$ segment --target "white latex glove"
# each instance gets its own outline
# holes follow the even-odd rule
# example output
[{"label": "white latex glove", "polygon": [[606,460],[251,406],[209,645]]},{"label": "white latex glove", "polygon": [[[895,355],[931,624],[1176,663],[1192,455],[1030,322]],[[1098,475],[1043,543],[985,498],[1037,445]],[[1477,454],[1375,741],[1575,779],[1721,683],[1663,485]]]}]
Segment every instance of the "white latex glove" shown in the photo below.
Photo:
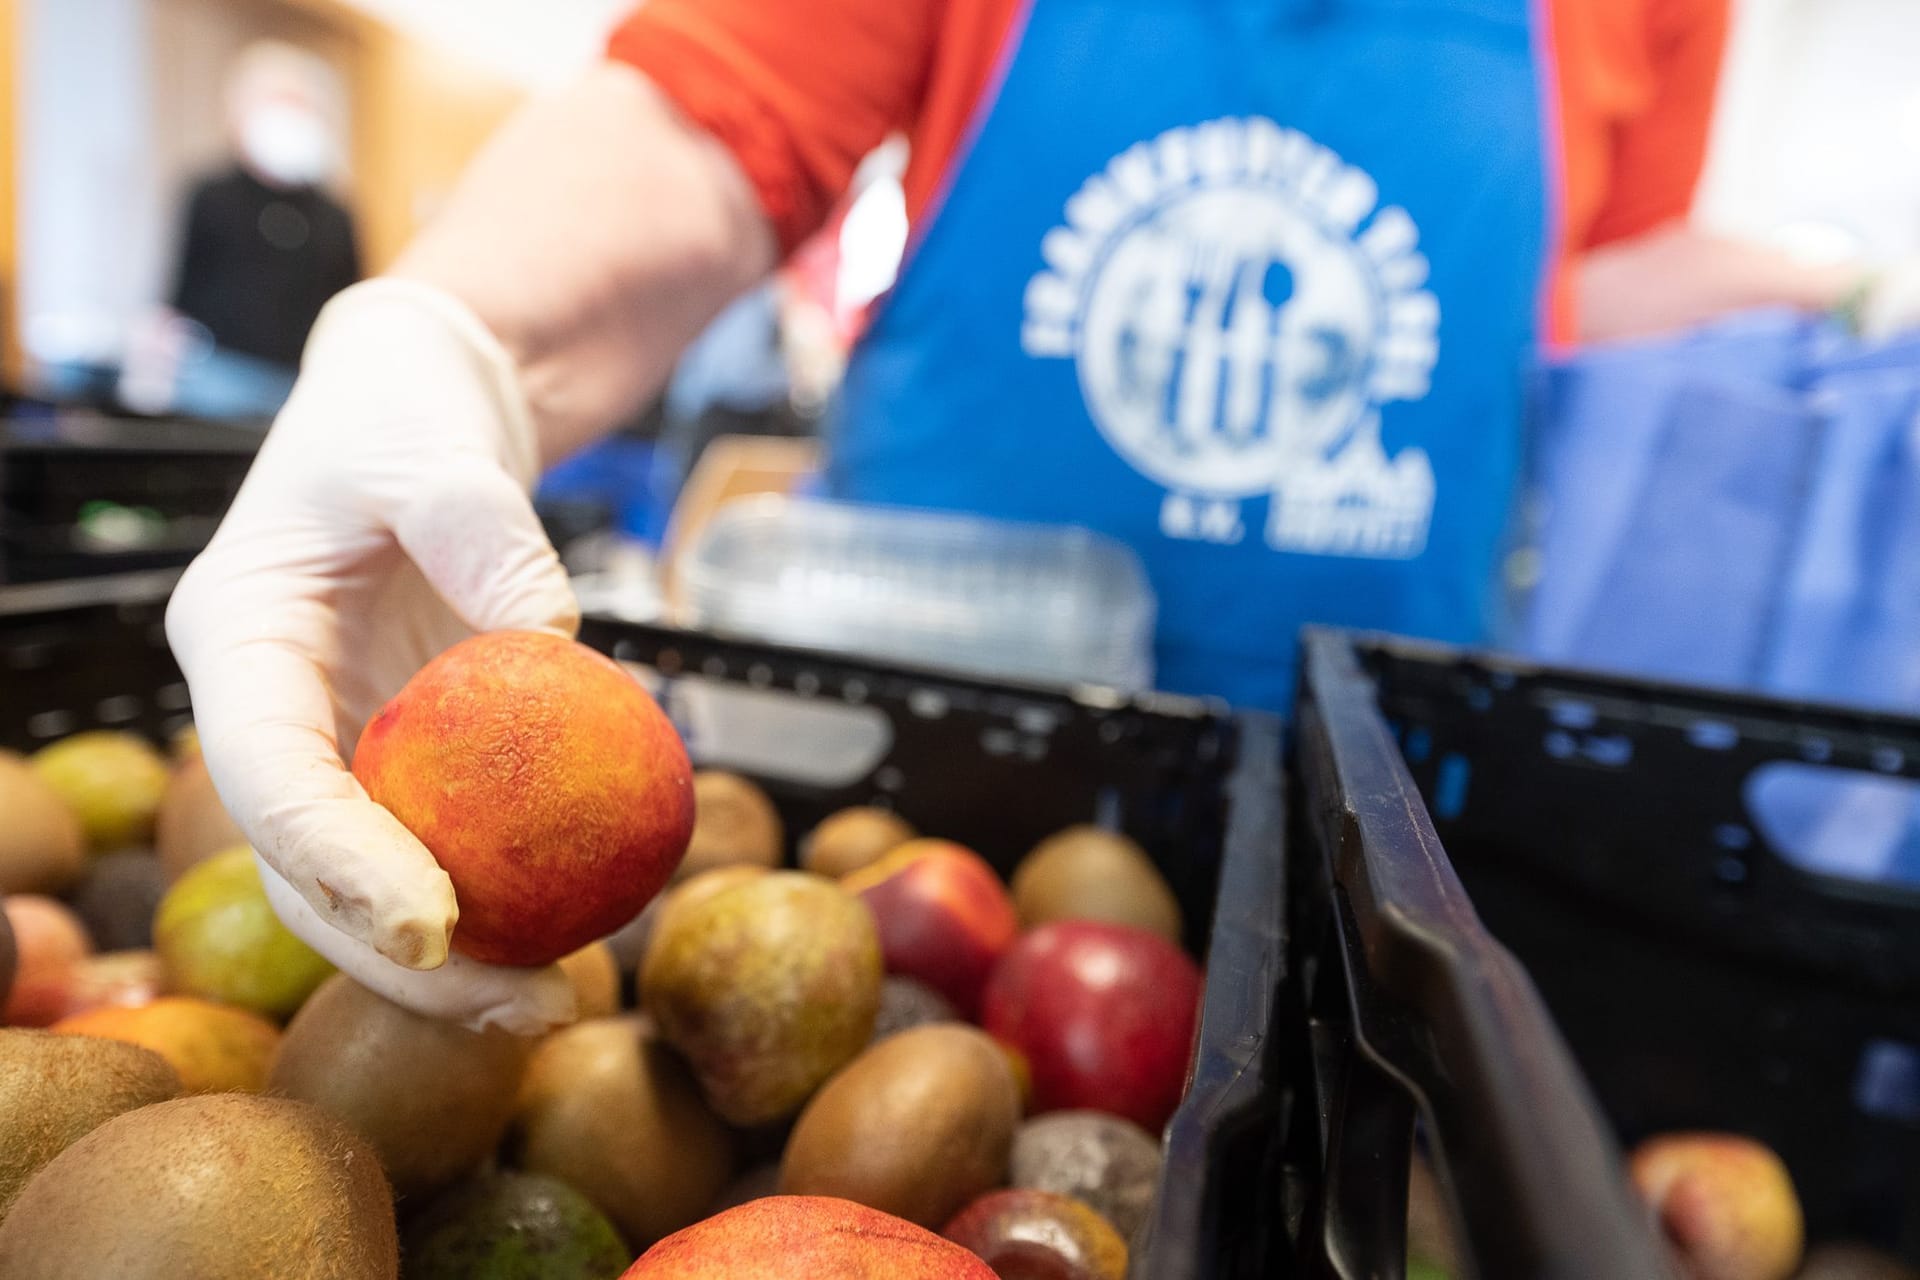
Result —
[{"label": "white latex glove", "polygon": [[572,988],[559,969],[503,969],[447,953],[457,909],[451,883],[428,851],[361,787],[342,763],[367,720],[427,659],[474,631],[525,627],[573,635],[579,616],[569,584],[527,498],[538,465],[534,433],[510,358],[473,315],[452,298],[424,284],[387,278],[358,285],[328,304],[308,342],[298,383],[213,541],[180,580],[167,612],[168,638],[190,686],[204,757],[225,806],[257,850],[269,897],[287,926],[354,979],[394,1001],[429,1015],[531,1035],[573,1017]]},{"label": "white latex glove", "polygon": [[1859,328],[1862,335],[1871,339],[1885,339],[1905,331],[1920,327],[1920,257],[1911,257],[1885,269],[1867,287],[1859,312]]}]

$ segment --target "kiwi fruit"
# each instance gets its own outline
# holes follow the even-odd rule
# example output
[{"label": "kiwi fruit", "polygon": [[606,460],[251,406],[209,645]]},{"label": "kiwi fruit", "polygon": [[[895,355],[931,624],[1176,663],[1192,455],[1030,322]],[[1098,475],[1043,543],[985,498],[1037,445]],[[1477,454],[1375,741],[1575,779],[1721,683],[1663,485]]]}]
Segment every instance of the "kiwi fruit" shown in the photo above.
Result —
[{"label": "kiwi fruit", "polygon": [[913,827],[891,811],[869,806],[857,806],[840,810],[826,818],[802,840],[798,851],[800,864],[807,871],[837,879],[871,864],[894,848],[916,838],[917,833]]},{"label": "kiwi fruit", "polygon": [[554,1033],[541,1044],[526,1073],[508,1147],[520,1169],[555,1177],[581,1191],[612,1219],[630,1245],[640,1249],[700,1219],[732,1173],[733,1155],[730,1133],[706,1105],[684,1064],[652,1035],[643,1018],[623,1017],[585,1021]]},{"label": "kiwi fruit", "polygon": [[695,821],[685,856],[673,876],[674,883],[722,866],[751,865],[772,868],[782,864],[784,848],[784,829],[774,804],[761,788],[739,775],[723,771],[703,770],[694,774]]},{"label": "kiwi fruit", "polygon": [[158,1054],[120,1042],[16,1028],[0,1030],[0,1221],[7,1216],[9,1208],[31,1177],[68,1146],[116,1115],[178,1096],[182,1084],[176,1072]]},{"label": "kiwi fruit", "polygon": [[1177,899],[1147,854],[1127,836],[1090,825],[1079,825],[1062,830],[1038,844],[1015,870],[1009,888],[1023,928],[1030,929],[1058,920],[1091,920],[1146,929],[1178,944],[1182,934],[1182,917]]},{"label": "kiwi fruit", "polygon": [[97,949],[103,952],[151,949],[153,920],[169,882],[156,856],[147,850],[123,849],[96,857],[68,901],[90,934]]},{"label": "kiwi fruit", "polygon": [[780,1194],[846,1198],[936,1231],[975,1197],[1003,1183],[1020,1111],[1019,1093],[1004,1056],[984,1032],[959,1024],[913,1027],[871,1047],[825,1084],[800,1115],[781,1164]]},{"label": "kiwi fruit", "polygon": [[223,1093],[161,1102],[110,1119],[55,1157],[22,1191],[0,1229],[0,1276],[55,1280],[255,1280],[397,1280],[397,1237],[390,1190],[373,1151],[342,1124],[300,1101]]},{"label": "kiwi fruit", "polygon": [[197,754],[179,764],[170,776],[155,816],[155,847],[170,883],[199,862],[214,855],[247,843],[247,838],[229,816],[216,792],[205,764]]},{"label": "kiwi fruit", "polygon": [[7,816],[0,828],[0,893],[60,894],[75,884],[85,871],[87,844],[79,821],[58,792],[16,753],[0,751],[0,813]]},{"label": "kiwi fruit", "polygon": [[96,853],[146,842],[152,837],[155,814],[170,775],[164,757],[142,737],[121,731],[97,730],[76,734],[38,750],[28,761],[32,768],[62,799],[79,821],[89,847]]},{"label": "kiwi fruit", "polygon": [[1082,1110],[1049,1113],[1024,1122],[1014,1137],[1010,1162],[1010,1182],[1014,1187],[1054,1192],[1086,1202],[1111,1222],[1123,1239],[1132,1240],[1146,1216],[1154,1196],[1161,1163],[1161,1146],[1146,1130],[1126,1119],[1100,1112]]},{"label": "kiwi fruit", "polygon": [[411,1012],[362,987],[343,974],[324,982],[289,1023],[268,1074],[268,1091],[313,1104],[343,1121],[375,1149],[397,1194],[404,1197],[428,1194],[472,1172],[495,1149],[509,1122],[533,1042],[496,1029],[480,1032]]},{"label": "kiwi fruit", "polygon": [[633,1260],[611,1223],[583,1195],[560,1181],[543,1175],[507,1172],[482,1175],[448,1189],[408,1223],[401,1239],[405,1280],[612,1280]]}]

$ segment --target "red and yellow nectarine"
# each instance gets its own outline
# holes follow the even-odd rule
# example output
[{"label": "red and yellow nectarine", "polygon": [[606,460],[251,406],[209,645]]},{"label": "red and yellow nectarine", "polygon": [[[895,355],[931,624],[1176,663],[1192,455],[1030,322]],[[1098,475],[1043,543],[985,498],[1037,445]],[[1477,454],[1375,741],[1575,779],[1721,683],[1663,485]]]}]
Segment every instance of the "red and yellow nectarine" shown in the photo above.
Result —
[{"label": "red and yellow nectarine", "polygon": [[1020,928],[1011,897],[993,868],[971,850],[950,841],[920,838],[899,846],[873,863],[840,879],[840,887],[864,900],[875,917],[887,972],[925,982],[969,1018],[978,1010],[980,992],[996,962],[1014,942]]},{"label": "red and yellow nectarine", "polygon": [[640,685],[615,662],[577,643],[545,633],[511,631],[482,634],[457,644],[423,667],[368,724],[355,752],[353,771],[372,798],[389,809],[428,849],[452,879],[460,914],[450,945],[482,961],[515,965],[546,964],[614,931],[634,917],[668,880],[685,851],[693,821],[691,769],[683,746],[668,719]]}]

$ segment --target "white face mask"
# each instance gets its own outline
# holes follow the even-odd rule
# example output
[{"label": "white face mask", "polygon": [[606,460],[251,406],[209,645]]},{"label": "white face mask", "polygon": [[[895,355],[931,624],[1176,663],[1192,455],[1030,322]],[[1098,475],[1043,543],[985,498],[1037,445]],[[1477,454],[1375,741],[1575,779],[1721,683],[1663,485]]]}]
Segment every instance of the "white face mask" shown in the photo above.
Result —
[{"label": "white face mask", "polygon": [[240,142],[249,164],[268,179],[285,186],[305,186],[320,183],[332,174],[336,160],[334,144],[326,124],[313,112],[290,104],[272,103],[252,109],[243,124]]}]

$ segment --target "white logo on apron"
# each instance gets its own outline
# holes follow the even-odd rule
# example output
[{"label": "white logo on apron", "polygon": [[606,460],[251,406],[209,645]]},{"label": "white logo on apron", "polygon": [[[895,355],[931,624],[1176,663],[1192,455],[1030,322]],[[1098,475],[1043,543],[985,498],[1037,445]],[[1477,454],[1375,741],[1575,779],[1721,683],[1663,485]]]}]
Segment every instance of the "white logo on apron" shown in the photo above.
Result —
[{"label": "white logo on apron", "polygon": [[1030,356],[1074,359],[1090,416],[1112,447],[1136,469],[1168,489],[1160,524],[1167,536],[1236,543],[1244,536],[1239,503],[1262,492],[1272,496],[1265,539],[1275,550],[1404,559],[1424,550],[1433,507],[1434,481],[1426,451],[1409,446],[1388,457],[1379,432],[1382,403],[1425,397],[1438,352],[1439,311],[1412,219],[1399,207],[1379,208],[1373,179],[1297,131],[1254,117],[1172,129],[1117,156],[1066,202],[1064,222],[1041,240],[1045,267],[1027,285],[1022,343]]}]

